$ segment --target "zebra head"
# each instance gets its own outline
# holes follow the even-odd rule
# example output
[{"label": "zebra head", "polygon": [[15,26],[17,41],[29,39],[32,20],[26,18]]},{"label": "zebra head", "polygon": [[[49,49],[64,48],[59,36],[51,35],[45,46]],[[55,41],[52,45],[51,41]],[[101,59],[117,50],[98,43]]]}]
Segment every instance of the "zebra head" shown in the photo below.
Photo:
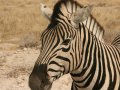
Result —
[{"label": "zebra head", "polygon": [[[80,34],[77,33],[80,31],[73,26],[76,22],[76,15],[79,14],[79,17],[81,13],[81,18],[85,19],[87,18],[86,15],[87,14],[89,13],[88,8],[83,8],[79,9],[79,13],[73,11],[75,10],[73,8],[72,10],[69,8],[74,7],[74,4],[78,3],[73,0],[61,0],[55,5],[51,19],[51,21],[46,30],[42,33],[41,37],[41,41],[42,45],[41,44],[40,54],[36,62],[32,72],[29,78],[29,85],[31,89],[32,90],[50,90],[53,82],[54,81],[59,78],[63,75],[71,72],[77,68],[80,60],[78,58],[82,57],[81,56],[81,53],[78,53],[78,47],[79,49],[81,48],[80,44],[78,44],[80,40],[78,38]],[[75,14],[75,15],[72,14],[76,13]],[[78,54],[80,55],[75,55]]]}]

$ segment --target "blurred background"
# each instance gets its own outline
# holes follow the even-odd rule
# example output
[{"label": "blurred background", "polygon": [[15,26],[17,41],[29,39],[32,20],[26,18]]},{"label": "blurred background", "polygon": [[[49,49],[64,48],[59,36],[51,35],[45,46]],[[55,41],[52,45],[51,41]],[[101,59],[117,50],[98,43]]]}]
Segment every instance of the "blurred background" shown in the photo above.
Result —
[{"label": "blurred background", "polygon": [[[27,46],[29,47],[33,47],[37,45],[39,41],[40,37],[40,35],[44,29],[45,29],[49,22],[49,21],[44,18],[41,14],[40,9],[40,4],[41,2],[47,5],[52,8],[53,8],[53,6],[57,0],[0,0],[0,46],[1,50],[3,48],[5,49],[10,48],[14,49],[14,48]],[[116,34],[120,33],[120,0],[76,0],[79,1],[81,4],[86,5],[93,5],[94,7],[92,13],[93,15],[97,20],[103,27],[105,30],[105,35],[104,37],[107,42],[111,42],[116,35]],[[7,44],[7,48],[6,46]]]}]

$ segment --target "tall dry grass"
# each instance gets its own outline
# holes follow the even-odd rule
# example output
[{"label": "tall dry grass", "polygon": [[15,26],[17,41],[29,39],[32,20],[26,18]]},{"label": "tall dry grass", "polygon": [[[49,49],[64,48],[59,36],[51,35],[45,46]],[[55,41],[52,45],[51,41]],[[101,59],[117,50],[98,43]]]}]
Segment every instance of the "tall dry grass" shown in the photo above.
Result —
[{"label": "tall dry grass", "polygon": [[40,34],[43,30],[44,30],[47,25],[48,21],[44,19],[41,15],[39,7],[40,7],[40,1],[36,0],[32,1],[33,0],[8,0],[6,1],[0,0],[0,36],[1,42],[7,42],[18,43],[20,39],[25,38],[23,37],[29,34],[29,33],[33,33],[37,40],[38,38],[39,40]]},{"label": "tall dry grass", "polygon": [[[40,35],[45,28],[46,28],[48,23],[50,23],[41,15],[40,8],[40,2],[44,3],[52,7],[53,7],[55,1],[58,1],[56,0],[0,0],[0,43],[13,43],[18,44],[22,41],[20,40],[26,40],[23,38],[31,38],[31,36],[29,36],[29,33],[32,33],[32,37],[36,38],[32,40],[34,40],[38,42],[40,38]],[[77,0],[84,5],[86,5],[90,4],[94,6],[93,12],[92,12],[93,14],[100,23],[105,29],[105,40],[109,42],[111,42],[116,35],[116,34],[120,33],[120,0]],[[24,41],[22,42],[26,42],[28,41]]]}]

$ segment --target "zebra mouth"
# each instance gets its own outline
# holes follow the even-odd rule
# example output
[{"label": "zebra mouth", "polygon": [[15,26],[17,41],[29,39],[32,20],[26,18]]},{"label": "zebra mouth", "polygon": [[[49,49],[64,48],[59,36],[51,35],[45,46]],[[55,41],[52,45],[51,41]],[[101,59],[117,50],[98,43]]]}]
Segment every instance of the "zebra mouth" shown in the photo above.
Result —
[{"label": "zebra mouth", "polygon": [[52,82],[49,80],[45,80],[41,81],[41,83],[39,89],[40,90],[50,90],[52,85]]},{"label": "zebra mouth", "polygon": [[52,83],[56,80],[60,78],[63,74],[62,71],[60,74],[56,76],[52,76],[52,78],[50,80],[51,84]]},{"label": "zebra mouth", "polygon": [[39,90],[50,90],[52,86],[52,82],[51,84],[42,86],[41,88],[41,85]]}]

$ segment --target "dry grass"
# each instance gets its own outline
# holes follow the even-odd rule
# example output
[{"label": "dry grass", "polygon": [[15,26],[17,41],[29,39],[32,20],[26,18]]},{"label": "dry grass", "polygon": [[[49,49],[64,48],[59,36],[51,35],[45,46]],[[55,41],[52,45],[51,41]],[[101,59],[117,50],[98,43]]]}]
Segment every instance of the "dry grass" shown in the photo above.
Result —
[{"label": "dry grass", "polygon": [[25,75],[26,73],[29,74],[28,71],[29,71],[28,68],[24,67],[16,67],[16,68],[8,73],[7,74],[7,78],[17,78],[21,75]]},{"label": "dry grass", "polygon": [[33,33],[29,33],[23,36],[20,41],[19,44],[20,48],[25,48],[23,47],[29,48],[30,46],[30,48],[39,46],[39,40],[37,39],[39,34],[35,34],[32,32]]},{"label": "dry grass", "polygon": [[4,63],[6,63],[6,59],[0,57],[0,67],[4,66]]},{"label": "dry grass", "polygon": [[[37,41],[39,41],[41,32],[45,29],[48,23],[48,22],[42,15],[41,17],[40,8],[40,2],[46,3],[50,6],[52,6],[56,0],[46,0],[42,1],[38,0],[10,0],[4,1],[6,0],[0,0],[0,43],[11,43],[18,44],[25,38],[27,37],[25,36],[30,34],[28,33],[32,33],[32,38],[33,36],[35,41],[35,42],[33,41],[34,44]],[[93,14],[104,28],[105,28],[105,39],[110,42],[111,42],[117,33],[120,33],[120,0],[77,0],[81,3],[85,5],[92,4],[90,5],[94,5]],[[31,38],[31,37],[29,38],[30,40]]]},{"label": "dry grass", "polygon": [[7,1],[0,0],[0,36],[1,42],[10,42],[15,43],[19,42],[19,40],[27,34],[32,33],[38,38],[39,39],[38,35],[36,36],[36,33],[39,34],[44,30],[46,25],[47,25],[47,20],[45,21],[43,17],[42,17],[40,13],[39,6],[40,2],[36,0],[32,1],[33,0],[25,0],[27,1],[19,0],[21,1],[17,0],[12,0],[7,2]]}]

